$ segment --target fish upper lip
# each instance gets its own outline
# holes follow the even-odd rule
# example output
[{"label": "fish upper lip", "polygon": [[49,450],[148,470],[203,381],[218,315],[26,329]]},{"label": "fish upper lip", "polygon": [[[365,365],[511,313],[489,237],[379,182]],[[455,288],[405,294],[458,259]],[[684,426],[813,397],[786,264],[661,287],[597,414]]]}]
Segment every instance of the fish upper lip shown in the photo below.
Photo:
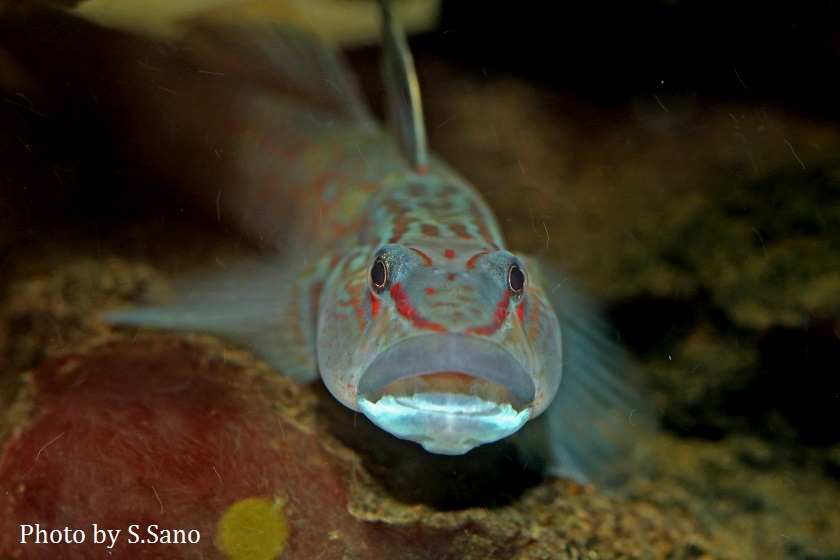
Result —
[{"label": "fish upper lip", "polygon": [[507,390],[520,407],[528,407],[534,401],[536,390],[534,381],[525,369],[507,350],[497,343],[471,335],[455,333],[415,335],[395,343],[381,352],[368,366],[360,378],[358,386],[359,399],[377,400],[387,385],[409,377],[447,372],[457,372],[492,382]]}]

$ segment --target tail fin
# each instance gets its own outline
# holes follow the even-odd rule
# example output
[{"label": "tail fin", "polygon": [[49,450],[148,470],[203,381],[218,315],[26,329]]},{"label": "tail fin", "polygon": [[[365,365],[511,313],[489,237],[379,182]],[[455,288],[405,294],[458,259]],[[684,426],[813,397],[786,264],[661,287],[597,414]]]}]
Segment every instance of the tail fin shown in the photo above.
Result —
[{"label": "tail fin", "polygon": [[[106,27],[128,30],[146,37],[161,38],[184,45],[228,72],[270,87],[272,91],[301,93],[321,107],[358,119],[368,117],[355,83],[328,45],[345,47],[373,42],[377,36],[377,15],[386,21],[385,31],[389,69],[408,68],[408,73],[400,72],[396,79],[412,85],[412,99],[417,97],[416,80],[402,29],[393,14],[398,13],[400,21],[415,32],[431,29],[439,18],[441,0],[402,0],[394,6],[383,0],[379,11],[374,3],[336,0],[147,0],[86,0],[71,11],[78,16]],[[425,140],[418,143],[425,149]]]},{"label": "tail fin", "polygon": [[238,77],[250,85],[275,93],[294,97],[304,106],[311,106],[352,121],[369,122],[372,118],[369,114],[357,83],[341,57],[311,33],[293,25],[275,22],[254,22],[230,24],[209,23],[200,19],[185,26],[186,32],[182,40],[184,45],[200,59],[214,62],[214,70]]},{"label": "tail fin", "polygon": [[[373,2],[336,0],[86,0],[72,9],[73,13],[106,27],[131,31],[142,35],[175,40],[182,34],[180,23],[200,18],[216,25],[277,22],[287,23],[312,31],[332,44],[343,48],[375,44],[380,36],[380,8]],[[394,4],[394,10],[409,33],[425,31],[434,27],[439,19],[441,0],[401,0]]]}]

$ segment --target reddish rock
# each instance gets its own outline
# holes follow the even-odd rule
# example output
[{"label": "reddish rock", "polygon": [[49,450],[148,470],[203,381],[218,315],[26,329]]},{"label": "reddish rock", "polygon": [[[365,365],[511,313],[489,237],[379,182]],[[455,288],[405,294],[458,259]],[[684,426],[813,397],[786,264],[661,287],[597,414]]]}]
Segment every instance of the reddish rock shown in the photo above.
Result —
[{"label": "reddish rock", "polygon": [[[324,450],[315,437],[283,414],[275,404],[296,390],[284,382],[255,375],[198,345],[174,338],[152,338],[144,340],[111,342],[91,352],[70,354],[48,360],[30,374],[21,427],[5,446],[0,464],[0,557],[25,558],[250,558],[461,558],[453,545],[467,530],[437,529],[419,524],[391,525],[356,520],[347,510],[347,480],[353,470],[351,461]],[[235,503],[263,504],[275,517],[255,519],[259,506],[230,521],[239,549],[217,535],[218,522]],[[94,542],[94,523],[97,529],[121,530],[112,549]],[[62,541],[84,538],[84,543],[35,544],[37,528]],[[192,541],[200,534],[198,543],[164,544],[166,537]],[[23,526],[32,525],[33,534],[21,543]],[[220,545],[233,551],[223,555]],[[132,525],[137,536],[127,533]]]}]

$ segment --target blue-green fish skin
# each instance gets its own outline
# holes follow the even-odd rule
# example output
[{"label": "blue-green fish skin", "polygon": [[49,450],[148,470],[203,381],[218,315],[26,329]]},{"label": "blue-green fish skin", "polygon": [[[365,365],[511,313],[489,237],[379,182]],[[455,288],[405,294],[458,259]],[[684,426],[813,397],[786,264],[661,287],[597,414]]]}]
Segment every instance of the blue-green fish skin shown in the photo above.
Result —
[{"label": "blue-green fish skin", "polygon": [[[234,180],[202,198],[215,200],[215,211],[253,236],[280,249],[281,259],[243,264],[238,271],[187,279],[173,294],[171,305],[107,313],[108,321],[169,329],[210,332],[248,347],[297,382],[320,378],[339,402],[368,416],[375,424],[398,437],[417,442],[432,453],[456,455],[514,434],[525,453],[544,463],[546,472],[592,481],[606,480],[652,430],[655,423],[643,385],[596,313],[564,283],[563,277],[538,259],[509,252],[492,211],[475,188],[437,157],[416,158],[405,149],[418,142],[402,141],[381,129],[365,109],[354,83],[335,54],[305,34],[279,26],[199,30],[191,38],[244,37],[250,41],[225,41],[258,49],[253,59],[274,64],[267,73],[291,75],[293,95],[243,82],[224,116],[232,123]],[[202,49],[201,68],[214,72],[213,59]],[[248,49],[237,51],[247,66]]]}]

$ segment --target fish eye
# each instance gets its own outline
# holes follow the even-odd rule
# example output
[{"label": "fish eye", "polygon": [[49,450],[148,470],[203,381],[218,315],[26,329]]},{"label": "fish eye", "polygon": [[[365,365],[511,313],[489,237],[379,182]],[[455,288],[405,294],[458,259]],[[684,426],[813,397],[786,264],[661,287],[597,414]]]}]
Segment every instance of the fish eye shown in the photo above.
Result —
[{"label": "fish eye", "polygon": [[525,274],[521,267],[516,264],[512,264],[508,271],[508,288],[514,295],[518,295],[523,292],[525,285]]},{"label": "fish eye", "polygon": [[388,276],[387,267],[383,259],[380,257],[375,260],[370,269],[370,281],[373,291],[377,293],[382,293],[385,289],[388,282]]}]

